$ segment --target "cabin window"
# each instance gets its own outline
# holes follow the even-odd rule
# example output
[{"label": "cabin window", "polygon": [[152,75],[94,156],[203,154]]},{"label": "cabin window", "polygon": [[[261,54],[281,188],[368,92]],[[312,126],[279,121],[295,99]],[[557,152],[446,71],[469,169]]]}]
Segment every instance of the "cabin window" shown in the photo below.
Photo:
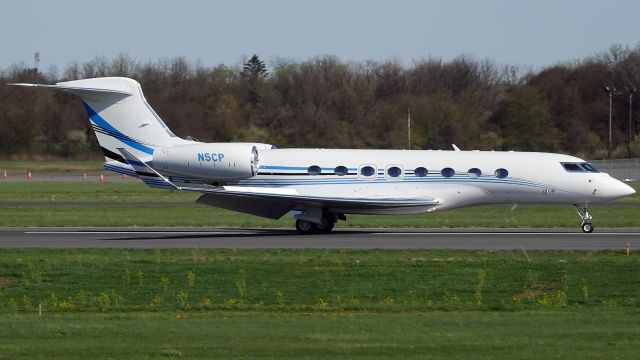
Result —
[{"label": "cabin window", "polygon": [[414,173],[416,177],[426,177],[428,174],[428,170],[424,167],[419,167],[415,169],[414,168]]},{"label": "cabin window", "polygon": [[316,165],[313,165],[308,167],[307,171],[309,175],[320,175],[321,171],[321,169],[320,167]]},{"label": "cabin window", "polygon": [[482,171],[480,169],[476,168],[472,168],[468,170],[468,176],[472,178],[477,178],[481,176],[482,175]]},{"label": "cabin window", "polygon": [[496,169],[494,173],[496,177],[502,179],[508,177],[509,173],[506,169],[502,168]]},{"label": "cabin window", "polygon": [[455,170],[449,167],[448,167],[441,170],[441,173],[443,177],[450,178],[454,176],[455,174]]},{"label": "cabin window", "polygon": [[348,170],[347,167],[343,166],[338,166],[334,169],[334,173],[339,176],[343,176],[348,174]]},{"label": "cabin window", "polygon": [[585,169],[581,167],[578,163],[561,163],[565,170],[569,172],[585,172]]},{"label": "cabin window", "polygon": [[363,177],[372,177],[376,175],[376,168],[373,166],[369,165],[365,165],[360,168],[360,176]]},{"label": "cabin window", "polygon": [[391,166],[387,168],[386,172],[388,177],[397,178],[397,177],[401,177],[402,173],[402,169],[400,167],[396,166]]}]

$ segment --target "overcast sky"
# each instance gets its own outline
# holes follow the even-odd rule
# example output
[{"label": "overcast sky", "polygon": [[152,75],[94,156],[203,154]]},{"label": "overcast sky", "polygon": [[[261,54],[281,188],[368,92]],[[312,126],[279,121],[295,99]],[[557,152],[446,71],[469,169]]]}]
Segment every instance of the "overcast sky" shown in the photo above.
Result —
[{"label": "overcast sky", "polygon": [[583,58],[607,49],[612,44],[635,46],[640,42],[640,0],[460,0],[424,1],[394,0],[382,1],[314,0],[273,0],[202,1],[68,0],[43,1],[29,0],[4,0],[0,6],[0,69],[21,61],[32,67],[34,54],[37,50],[41,55],[40,68],[47,70],[53,64],[61,69],[71,62],[86,62],[97,56],[113,57],[123,53],[142,61],[168,57],[183,56],[208,66],[220,63],[237,64],[245,57],[255,53],[267,61],[282,57],[294,60],[305,60],[318,55],[334,55],[345,61],[380,60],[398,60],[409,65],[412,60],[430,57],[449,59],[463,54],[492,59],[502,64],[527,65],[537,68],[559,62]]}]

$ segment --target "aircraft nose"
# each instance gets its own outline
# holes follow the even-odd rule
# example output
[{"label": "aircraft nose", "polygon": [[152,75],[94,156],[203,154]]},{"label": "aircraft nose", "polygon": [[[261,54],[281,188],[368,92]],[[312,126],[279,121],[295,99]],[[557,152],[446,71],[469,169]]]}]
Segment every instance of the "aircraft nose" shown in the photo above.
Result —
[{"label": "aircraft nose", "polygon": [[611,183],[609,187],[610,196],[614,198],[620,198],[632,195],[636,193],[635,189],[621,181],[617,180],[616,180]]}]

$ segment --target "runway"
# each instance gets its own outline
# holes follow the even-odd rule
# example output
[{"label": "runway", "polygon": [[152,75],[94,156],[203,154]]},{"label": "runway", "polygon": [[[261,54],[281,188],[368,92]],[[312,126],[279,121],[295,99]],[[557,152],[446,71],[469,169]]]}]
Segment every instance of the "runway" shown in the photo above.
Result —
[{"label": "runway", "polygon": [[331,234],[301,236],[293,230],[281,229],[185,228],[0,228],[0,248],[135,248],[139,249],[170,248],[286,248],[294,249],[311,248],[342,249],[456,249],[479,250],[595,250],[614,249],[622,251],[628,243],[633,249],[640,249],[640,228],[624,229],[598,229],[592,234],[583,234],[577,229],[384,229],[337,229]]}]

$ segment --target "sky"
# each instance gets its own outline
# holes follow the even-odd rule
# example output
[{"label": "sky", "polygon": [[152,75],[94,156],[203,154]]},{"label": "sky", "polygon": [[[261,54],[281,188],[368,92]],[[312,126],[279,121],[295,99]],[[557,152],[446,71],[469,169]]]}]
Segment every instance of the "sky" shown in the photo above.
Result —
[{"label": "sky", "polygon": [[88,0],[3,0],[0,6],[0,69],[21,63],[32,66],[34,52],[40,52],[40,69],[63,68],[71,62],[83,63],[101,55],[110,58],[123,54],[143,62],[180,56],[209,67],[219,64],[236,65],[255,53],[268,62],[283,58],[299,62],[316,56],[333,55],[344,61],[391,60],[410,65],[413,61],[431,57],[447,60],[463,55],[492,60],[498,63],[537,68],[591,56],[606,50],[613,44],[635,47],[640,43],[640,1],[636,0],[428,0],[418,1],[406,0],[370,1],[352,0],[262,0],[211,1],[121,0],[94,1]]}]

